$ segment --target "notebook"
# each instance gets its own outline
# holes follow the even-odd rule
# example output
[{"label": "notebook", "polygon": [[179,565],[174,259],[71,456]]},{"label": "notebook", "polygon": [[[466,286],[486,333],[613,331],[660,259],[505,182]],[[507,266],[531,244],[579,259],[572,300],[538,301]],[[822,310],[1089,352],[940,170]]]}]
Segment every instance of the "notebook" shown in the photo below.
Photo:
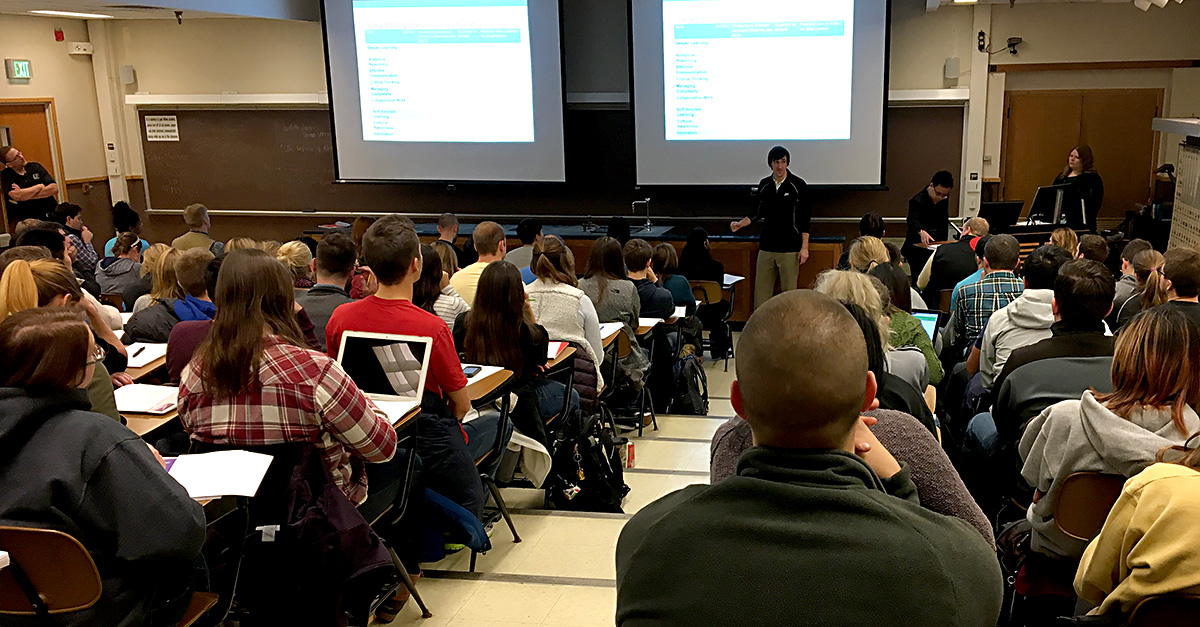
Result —
[{"label": "notebook", "polygon": [[619,322],[609,322],[607,323],[603,323],[599,325],[600,329],[600,335],[602,340],[606,340],[619,332],[623,328],[623,324]]},{"label": "notebook", "polygon": [[230,450],[166,458],[167,472],[186,489],[192,499],[215,498],[228,495],[254,497],[272,461],[272,456],[240,450]]},{"label": "notebook", "polygon": [[113,389],[118,413],[134,413],[162,415],[174,410],[177,406],[178,388],[171,386],[163,386],[140,384],[135,383]]},{"label": "notebook", "polygon": [[130,368],[140,368],[148,365],[157,359],[164,358],[167,351],[167,343],[142,343],[138,342],[127,346],[126,350],[129,357],[127,367]]},{"label": "notebook", "polygon": [[547,360],[554,360],[567,346],[568,342],[556,341],[552,341],[548,343],[548,353]]},{"label": "notebook", "polygon": [[432,344],[431,338],[388,334],[348,331],[343,333],[337,361],[358,386],[393,423],[397,422],[413,409],[420,406],[426,380]]},{"label": "notebook", "polygon": [[677,306],[674,311],[673,318],[682,318],[686,317],[686,306]]}]

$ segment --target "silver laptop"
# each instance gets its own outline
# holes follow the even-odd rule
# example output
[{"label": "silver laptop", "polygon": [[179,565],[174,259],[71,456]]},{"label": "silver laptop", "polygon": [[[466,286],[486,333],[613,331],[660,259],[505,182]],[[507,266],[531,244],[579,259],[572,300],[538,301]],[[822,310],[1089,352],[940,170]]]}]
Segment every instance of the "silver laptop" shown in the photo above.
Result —
[{"label": "silver laptop", "polygon": [[348,331],[343,333],[337,360],[362,391],[395,423],[420,404],[425,386],[432,344],[432,338],[390,334]]}]

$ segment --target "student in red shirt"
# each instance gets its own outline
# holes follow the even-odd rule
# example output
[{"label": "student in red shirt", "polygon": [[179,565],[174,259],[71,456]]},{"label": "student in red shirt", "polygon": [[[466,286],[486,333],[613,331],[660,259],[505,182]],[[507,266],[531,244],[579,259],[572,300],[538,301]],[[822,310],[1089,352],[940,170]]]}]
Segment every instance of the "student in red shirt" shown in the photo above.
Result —
[{"label": "student in red shirt", "polygon": [[483,486],[474,462],[495,443],[495,422],[482,418],[472,421],[465,430],[460,423],[472,405],[465,389],[467,383],[450,330],[444,320],[412,304],[413,286],[421,275],[422,263],[419,240],[412,221],[397,215],[388,215],[371,225],[362,239],[362,256],[378,281],[378,291],[364,299],[337,306],[326,325],[327,354],[337,357],[344,331],[387,333],[432,338],[432,348],[419,424],[418,450],[428,487],[481,517],[485,499]]}]

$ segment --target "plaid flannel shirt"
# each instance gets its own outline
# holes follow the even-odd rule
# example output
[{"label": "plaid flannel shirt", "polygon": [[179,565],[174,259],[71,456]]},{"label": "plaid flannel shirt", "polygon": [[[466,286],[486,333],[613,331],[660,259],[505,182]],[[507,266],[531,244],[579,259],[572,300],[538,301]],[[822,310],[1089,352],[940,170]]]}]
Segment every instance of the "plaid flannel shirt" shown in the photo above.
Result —
[{"label": "plaid flannel shirt", "polygon": [[337,485],[354,504],[359,505],[368,497],[364,461],[379,462],[390,460],[397,448],[397,435],[386,416],[378,410],[337,363],[322,353],[298,347],[277,336],[267,336],[264,341],[259,369],[259,391],[216,402],[203,389],[198,358],[192,360],[182,374],[178,402],[180,419],[192,438],[204,442],[248,446],[255,446],[291,442],[311,442],[318,448]]},{"label": "plaid flannel shirt", "polygon": [[1024,283],[1010,270],[999,270],[990,273],[978,281],[958,288],[953,322],[956,340],[967,344],[975,342],[991,315],[1021,295],[1024,289]]},{"label": "plaid flannel shirt", "polygon": [[90,244],[84,242],[81,237],[72,234],[68,234],[68,238],[76,250],[74,261],[76,265],[80,267],[89,274],[88,278],[95,278],[89,275],[94,274],[99,258],[95,248]]}]

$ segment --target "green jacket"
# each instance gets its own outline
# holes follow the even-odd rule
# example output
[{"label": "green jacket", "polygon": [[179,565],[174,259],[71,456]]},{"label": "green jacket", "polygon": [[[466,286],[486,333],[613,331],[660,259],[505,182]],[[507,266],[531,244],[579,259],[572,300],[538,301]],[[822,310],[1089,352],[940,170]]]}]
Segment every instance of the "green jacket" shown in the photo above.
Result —
[{"label": "green jacket", "polygon": [[1002,577],[994,552],[972,526],[963,521],[922,509],[907,468],[883,481],[858,457],[842,451],[750,448],[741,456],[737,474],[714,485],[693,485],[665,496],[639,511],[624,527],[616,547],[618,627],[766,626],[817,625],[824,627],[859,626],[990,627],[995,626],[1002,602]]},{"label": "green jacket", "polygon": [[932,342],[919,321],[912,315],[901,310],[896,310],[890,314],[889,339],[891,346],[898,348],[912,346],[920,349],[924,355],[928,365],[929,375],[929,383],[934,386],[938,385],[945,375],[941,362],[933,348]]}]

